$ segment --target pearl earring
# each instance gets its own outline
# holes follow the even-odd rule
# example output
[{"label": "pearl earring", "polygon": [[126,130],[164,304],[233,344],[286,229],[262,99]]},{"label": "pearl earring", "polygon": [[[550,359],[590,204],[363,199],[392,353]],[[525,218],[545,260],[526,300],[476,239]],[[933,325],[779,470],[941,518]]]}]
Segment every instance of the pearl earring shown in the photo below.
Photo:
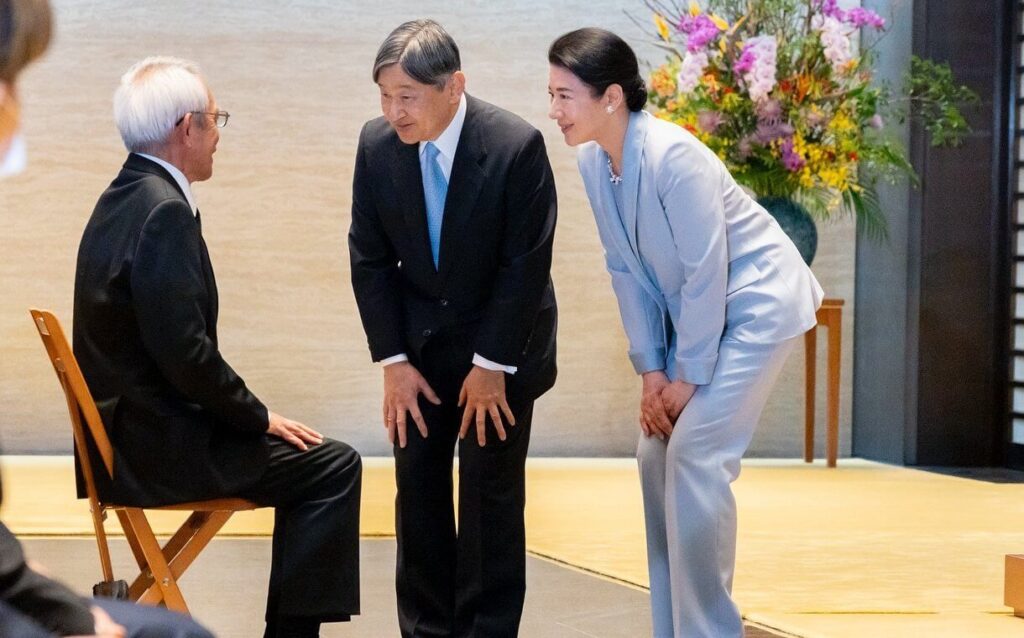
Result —
[{"label": "pearl earring", "polygon": [[615,108],[611,105],[607,105],[609,106],[606,106],[606,110],[607,114],[611,115],[615,112]]}]

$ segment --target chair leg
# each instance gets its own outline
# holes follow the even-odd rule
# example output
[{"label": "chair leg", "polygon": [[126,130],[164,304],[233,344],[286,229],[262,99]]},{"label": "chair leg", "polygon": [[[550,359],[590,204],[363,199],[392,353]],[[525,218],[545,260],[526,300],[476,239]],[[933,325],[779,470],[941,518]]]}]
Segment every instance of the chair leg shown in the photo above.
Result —
[{"label": "chair leg", "polygon": [[153,585],[154,581],[146,559],[138,540],[138,535],[135,531],[130,520],[122,508],[116,511],[128,544],[139,568],[140,572],[129,587],[129,600],[138,601],[145,591]]},{"label": "chair leg", "polygon": [[105,582],[109,582],[113,581],[113,573],[108,543],[104,525],[105,511],[101,505],[94,499],[90,499],[90,510],[93,522],[96,541],[97,543],[103,577]]},{"label": "chair leg", "polygon": [[[161,549],[161,554],[168,567],[171,576],[175,581],[180,578],[232,515],[232,511],[197,512],[192,513]],[[132,599],[146,602],[155,595],[153,575],[144,557],[140,566],[141,571],[129,589]],[[160,598],[154,598],[158,603]]]},{"label": "chair leg", "polygon": [[139,596],[138,602],[152,604],[164,603],[168,609],[188,614],[188,608],[181,592],[143,511],[137,508],[125,508],[125,515],[136,535],[141,550],[144,555],[149,569],[155,582]]},{"label": "chair leg", "polygon": [[188,526],[191,532],[187,539],[182,543],[180,548],[172,548],[170,541],[165,548],[164,554],[168,561],[171,572],[176,579],[182,575],[215,536],[232,515],[233,511],[215,511],[211,512],[195,512],[179,530],[179,534]]},{"label": "chair leg", "polygon": [[179,527],[171,538],[162,546],[162,551],[165,558],[169,564],[194,537],[197,532],[205,525],[213,512],[205,512],[197,511],[191,513]]},{"label": "chair leg", "polygon": [[[165,560],[170,564],[174,557],[195,533],[195,529],[202,525],[208,517],[208,512],[193,512],[166,543],[162,546],[161,550]],[[136,599],[152,585],[154,581],[151,573],[146,567],[145,557],[141,554],[141,550],[136,551],[139,543],[132,537],[129,541],[140,567],[140,573],[130,587],[130,591],[134,595],[132,599]],[[180,577],[180,573],[175,573],[175,578]]]},{"label": "chair leg", "polygon": [[124,511],[119,509],[116,512],[126,537],[126,540],[139,567],[142,568],[145,566],[145,556],[138,542],[136,535],[129,519],[126,515]]}]

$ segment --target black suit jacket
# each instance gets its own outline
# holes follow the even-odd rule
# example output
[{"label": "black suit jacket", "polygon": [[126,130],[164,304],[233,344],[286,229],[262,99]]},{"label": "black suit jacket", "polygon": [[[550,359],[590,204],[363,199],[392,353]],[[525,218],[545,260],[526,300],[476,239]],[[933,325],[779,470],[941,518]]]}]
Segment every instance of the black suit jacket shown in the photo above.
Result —
[{"label": "black suit jacket", "polygon": [[0,522],[0,636],[18,637],[44,635],[90,635],[94,633],[94,621],[87,603],[67,587],[32,570],[27,565],[21,544],[4,525]]},{"label": "black suit jacket", "polygon": [[155,163],[132,153],[115,180],[101,196],[83,234],[77,261],[74,306],[74,352],[98,407],[115,450],[114,481],[106,481],[102,463],[94,460],[101,498],[128,505],[153,505],[216,497],[234,493],[255,483],[267,464],[267,447],[263,436],[268,424],[268,412],[218,352],[217,331],[218,300],[216,282],[199,223],[171,174]]},{"label": "black suit jacket", "polygon": [[442,228],[439,263],[435,270],[430,246],[417,144],[404,144],[383,117],[367,122],[360,136],[354,177],[352,218],[349,239],[354,291],[374,362],[404,352],[415,364],[428,341],[444,334],[464,336],[472,351],[496,363],[518,366],[517,374],[507,377],[509,391],[532,400],[551,387],[555,379],[555,341],[557,314],[550,272],[556,215],[556,189],[541,134],[519,117],[467,95],[467,109],[450,176]]}]

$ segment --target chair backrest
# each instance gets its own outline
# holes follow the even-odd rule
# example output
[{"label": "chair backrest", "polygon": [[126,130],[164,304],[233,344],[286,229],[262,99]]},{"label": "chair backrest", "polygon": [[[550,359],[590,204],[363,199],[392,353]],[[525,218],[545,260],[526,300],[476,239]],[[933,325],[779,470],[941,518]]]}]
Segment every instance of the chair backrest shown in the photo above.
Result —
[{"label": "chair backrest", "polygon": [[109,477],[113,478],[113,450],[95,403],[59,321],[53,313],[45,310],[31,309],[30,313],[48,354],[65,396],[70,417],[75,446],[90,500],[96,498],[95,482],[87,444],[86,431],[83,427],[83,418],[88,431],[88,435],[98,451]]}]

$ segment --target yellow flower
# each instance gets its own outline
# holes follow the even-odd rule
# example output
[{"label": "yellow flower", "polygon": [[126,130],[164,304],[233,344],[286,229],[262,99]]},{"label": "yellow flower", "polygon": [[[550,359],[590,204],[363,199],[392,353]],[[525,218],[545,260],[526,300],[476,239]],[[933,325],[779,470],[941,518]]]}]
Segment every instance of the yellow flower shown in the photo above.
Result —
[{"label": "yellow flower", "polygon": [[667,66],[662,66],[651,75],[651,87],[659,97],[666,98],[673,96],[676,92],[676,81]]},{"label": "yellow flower", "polygon": [[699,6],[696,0],[690,0],[689,9],[690,15],[694,17],[698,16],[701,11]]},{"label": "yellow flower", "polygon": [[702,79],[702,83],[709,91],[713,92],[717,92],[720,88],[716,78],[713,74],[705,74]]},{"label": "yellow flower", "polygon": [[813,176],[809,167],[805,166],[800,173],[799,180],[802,187],[807,188],[812,188],[814,184]]},{"label": "yellow flower", "polygon": [[669,41],[670,37],[670,29],[668,24],[664,17],[659,14],[654,14],[654,20],[659,36],[665,41]]},{"label": "yellow flower", "polygon": [[742,105],[742,100],[738,94],[734,93],[726,93],[721,99],[720,104],[723,110],[730,111],[735,109]]},{"label": "yellow flower", "polygon": [[710,18],[715,25],[722,31],[728,31],[729,25],[727,21],[720,17],[714,14],[710,14]]},{"label": "yellow flower", "polygon": [[829,128],[837,134],[841,135],[845,133],[856,131],[856,125],[850,117],[844,111],[839,111],[833,118],[829,124]]}]

